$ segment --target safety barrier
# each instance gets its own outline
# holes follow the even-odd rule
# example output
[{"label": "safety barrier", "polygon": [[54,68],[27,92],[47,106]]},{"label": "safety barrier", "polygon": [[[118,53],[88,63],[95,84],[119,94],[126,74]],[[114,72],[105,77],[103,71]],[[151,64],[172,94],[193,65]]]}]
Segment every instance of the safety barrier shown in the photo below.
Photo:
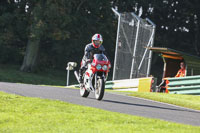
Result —
[{"label": "safety barrier", "polygon": [[176,94],[181,94],[196,95],[200,95],[200,76],[187,76],[187,77],[171,78],[165,78],[170,82],[167,84],[167,88],[169,92],[169,93]]},{"label": "safety barrier", "polygon": [[150,77],[146,78],[141,78],[131,79],[121,80],[107,81],[106,84],[105,88],[108,89],[124,89],[133,88],[137,89],[138,92],[147,92],[154,91],[155,85],[156,87],[156,82],[157,82],[156,78]]}]

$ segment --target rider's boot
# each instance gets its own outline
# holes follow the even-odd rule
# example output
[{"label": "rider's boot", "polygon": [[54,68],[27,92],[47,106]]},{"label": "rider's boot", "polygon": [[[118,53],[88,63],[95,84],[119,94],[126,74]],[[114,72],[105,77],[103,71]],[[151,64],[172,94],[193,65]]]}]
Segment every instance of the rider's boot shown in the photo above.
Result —
[{"label": "rider's boot", "polygon": [[82,84],[83,84],[83,80],[82,76],[79,76],[79,83]]},{"label": "rider's boot", "polygon": [[81,68],[79,71],[79,83],[82,84],[83,84],[83,70]]}]

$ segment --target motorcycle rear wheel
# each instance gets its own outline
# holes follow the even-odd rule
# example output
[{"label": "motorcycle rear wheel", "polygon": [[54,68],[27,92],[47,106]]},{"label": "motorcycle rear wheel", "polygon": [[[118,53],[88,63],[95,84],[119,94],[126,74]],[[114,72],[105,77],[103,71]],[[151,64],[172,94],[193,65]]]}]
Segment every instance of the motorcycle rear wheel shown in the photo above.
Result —
[{"label": "motorcycle rear wheel", "polygon": [[86,89],[84,86],[80,86],[80,95],[83,97],[88,97],[88,96],[90,92],[87,90]]},{"label": "motorcycle rear wheel", "polygon": [[103,96],[104,96],[105,84],[104,79],[98,79],[97,82],[97,88],[95,90],[95,96],[97,100],[102,100]]}]

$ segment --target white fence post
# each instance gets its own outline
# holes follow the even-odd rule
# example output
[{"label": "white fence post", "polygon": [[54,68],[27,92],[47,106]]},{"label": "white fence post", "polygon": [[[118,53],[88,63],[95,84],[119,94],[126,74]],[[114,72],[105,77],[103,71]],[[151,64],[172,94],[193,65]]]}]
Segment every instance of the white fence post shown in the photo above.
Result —
[{"label": "white fence post", "polygon": [[[154,42],[155,30],[156,26],[150,19],[146,18],[146,19],[153,27],[153,29],[152,36],[153,34],[151,42],[151,47],[152,47]],[[150,74],[151,65],[152,55],[152,51],[150,51],[148,63],[147,72],[147,76],[146,74],[147,78]]]},{"label": "white fence post", "polygon": [[134,13],[130,13],[138,20],[137,26],[136,37],[134,46],[134,50],[132,58],[132,64],[131,68],[130,79],[132,79],[133,75],[134,64],[135,60],[136,51],[138,38],[139,31],[140,25],[140,18],[136,15]]},{"label": "white fence post", "polygon": [[69,84],[69,78],[70,70],[74,70],[74,69],[77,65],[77,63],[75,62],[68,62],[67,65],[66,69],[67,71],[67,79],[66,86],[70,85]]},{"label": "white fence post", "polygon": [[113,7],[112,10],[118,17],[118,25],[117,34],[116,41],[115,54],[114,64],[113,71],[113,75],[112,79],[113,81],[115,77],[116,67],[117,56],[118,46],[119,36],[120,26],[121,16]]}]

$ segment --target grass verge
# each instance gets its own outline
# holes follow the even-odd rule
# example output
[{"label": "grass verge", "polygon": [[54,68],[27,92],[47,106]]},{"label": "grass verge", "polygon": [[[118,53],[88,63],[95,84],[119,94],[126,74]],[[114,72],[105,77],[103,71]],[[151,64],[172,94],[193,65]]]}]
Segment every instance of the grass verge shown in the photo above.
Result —
[{"label": "grass verge", "polygon": [[52,85],[65,86],[66,84],[66,71],[57,70],[51,69],[45,69],[44,71],[35,73],[28,73],[19,71],[20,66],[8,65],[4,65],[0,64],[0,81],[7,82],[22,83],[46,85]]},{"label": "grass verge", "polygon": [[128,95],[138,97],[149,99],[153,100],[167,103],[176,105],[189,108],[193,109],[200,110],[200,96],[190,95],[171,94],[161,93],[157,93],[141,92],[129,92]]},{"label": "grass verge", "polygon": [[9,132],[34,132],[32,133],[39,132],[186,132],[200,132],[200,127],[193,126],[173,123],[160,120],[140,117],[123,114],[113,112],[105,111],[104,110],[81,106],[59,101],[48,100],[44,99],[23,97],[21,96],[0,92],[0,132],[6,133]]}]

